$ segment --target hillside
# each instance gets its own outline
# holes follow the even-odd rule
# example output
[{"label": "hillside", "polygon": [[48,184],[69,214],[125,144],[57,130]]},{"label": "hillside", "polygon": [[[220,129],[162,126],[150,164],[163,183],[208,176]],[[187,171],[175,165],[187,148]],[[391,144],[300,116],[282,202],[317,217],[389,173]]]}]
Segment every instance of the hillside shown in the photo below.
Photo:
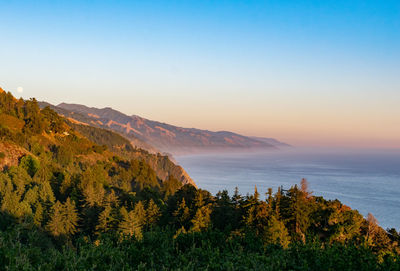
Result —
[{"label": "hillside", "polygon": [[76,123],[61,117],[48,107],[41,110],[35,100],[24,101],[15,99],[12,95],[1,90],[0,94],[2,105],[0,112],[0,149],[1,153],[0,168],[6,168],[18,165],[22,157],[30,155],[36,159],[46,161],[56,159],[50,163],[59,163],[58,167],[62,166],[58,160],[58,155],[66,156],[60,160],[69,160],[68,166],[77,167],[76,163],[92,163],[93,159],[105,162],[116,155],[124,159],[142,161],[152,170],[160,182],[167,181],[169,177],[175,177],[183,184],[195,184],[188,175],[180,166],[176,165],[166,156],[153,154],[138,148],[134,148],[127,139],[111,131]]},{"label": "hillside", "polygon": [[256,137],[250,137],[256,140],[270,144],[275,146],[279,148],[285,148],[292,147],[292,146],[286,143],[281,142],[273,138]]},{"label": "hillside", "polygon": [[310,193],[306,179],[302,179],[300,187],[296,185],[287,189],[260,191],[255,187],[254,194],[240,195],[238,189],[231,197],[225,189],[215,195],[180,181],[170,174],[165,180],[153,169],[152,161],[166,169],[170,160],[165,156],[157,156],[133,147],[127,139],[110,131],[74,122],[59,115],[49,107],[40,109],[36,100],[18,100],[0,89],[0,266],[7,270],[254,270],[398,270],[400,261],[400,234],[396,229],[384,230],[370,213],[366,219],[358,212],[336,200],[326,200]]},{"label": "hillside", "polygon": [[49,103],[45,102],[37,102],[42,109],[48,106],[59,114],[67,118],[71,122],[84,125],[86,124],[92,126],[106,129],[111,130],[118,133],[123,134],[124,137],[128,139],[133,146],[137,148],[143,149],[151,153],[156,154],[162,151],[140,139],[135,136],[134,134],[121,132],[118,130],[112,129],[96,118],[92,116],[85,113],[80,113],[73,111],[68,110],[61,107],[55,106]]},{"label": "hillside", "polygon": [[277,149],[279,144],[274,145],[275,141],[268,142],[263,140],[259,140],[234,133],[226,131],[215,132],[191,128],[184,128],[146,119],[135,115],[128,116],[111,108],[105,108],[101,109],[95,108],[90,108],[83,105],[61,103],[55,109],[65,110],[69,111],[69,116],[80,121],[119,132],[125,136],[136,138],[164,152],[175,154],[196,152],[234,150],[242,150],[261,149],[272,150]]},{"label": "hillside", "polygon": [[109,130],[99,128],[87,125],[79,124],[68,121],[67,123],[77,131],[99,145],[105,145],[112,151],[120,156],[128,159],[143,160],[151,167],[162,181],[166,181],[171,175],[184,184],[189,184],[196,186],[194,182],[187,173],[181,166],[175,164],[168,156],[160,154],[161,153],[154,154],[140,148],[132,147],[131,142],[124,137]]},{"label": "hillside", "polygon": [[[159,178],[163,181],[167,180],[169,176],[173,176],[184,184],[191,184],[195,186],[194,182],[187,173],[181,166],[175,164],[169,157],[158,152],[154,153],[146,150],[149,148],[154,151],[155,149],[142,142],[133,146],[132,143],[138,143],[140,140],[135,139],[133,135],[129,135],[128,139],[110,130],[99,128],[95,125],[90,118],[78,113],[72,113],[72,112],[51,106],[51,108],[55,108],[58,113],[66,117],[67,123],[77,131],[99,145],[106,145],[111,150],[121,156],[130,159],[137,159],[145,161],[156,173]],[[39,107],[44,108],[50,104],[40,102]]]}]

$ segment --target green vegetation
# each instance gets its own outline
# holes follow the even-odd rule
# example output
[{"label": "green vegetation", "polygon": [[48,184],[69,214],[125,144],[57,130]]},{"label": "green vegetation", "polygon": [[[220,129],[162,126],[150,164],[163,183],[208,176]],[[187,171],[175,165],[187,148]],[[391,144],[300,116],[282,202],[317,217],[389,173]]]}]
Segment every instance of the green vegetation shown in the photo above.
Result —
[{"label": "green vegetation", "polygon": [[162,181],[167,181],[170,177],[178,178],[186,183],[193,183],[190,178],[182,168],[171,161],[168,156],[159,154],[154,154],[142,149],[133,147],[128,139],[115,132],[97,127],[87,125],[74,123],[70,121],[66,121],[68,125],[85,137],[94,142],[97,146],[93,147],[94,152],[100,153],[107,149],[121,157],[128,160],[142,160],[151,167]]},{"label": "green vegetation", "polygon": [[[295,186],[286,191],[277,190],[274,194],[271,188],[262,196],[255,187],[254,195],[241,196],[237,190],[232,197],[224,190],[213,196],[207,191],[183,184],[172,175],[163,181],[146,160],[133,158],[126,147],[119,156],[111,145],[96,139],[100,144],[93,143],[97,135],[86,136],[91,129],[78,131],[49,108],[39,109],[35,100],[24,101],[15,99],[8,93],[0,93],[0,143],[8,149],[2,150],[14,164],[5,165],[0,174],[0,266],[8,270],[399,270],[400,235],[394,228],[387,232],[378,226],[375,218],[370,214],[366,220],[358,212],[336,201],[327,200],[312,195],[308,190],[306,181],[302,180],[300,188]],[[109,139],[124,141],[111,133]],[[11,118],[17,119],[16,126],[7,121]]]}]

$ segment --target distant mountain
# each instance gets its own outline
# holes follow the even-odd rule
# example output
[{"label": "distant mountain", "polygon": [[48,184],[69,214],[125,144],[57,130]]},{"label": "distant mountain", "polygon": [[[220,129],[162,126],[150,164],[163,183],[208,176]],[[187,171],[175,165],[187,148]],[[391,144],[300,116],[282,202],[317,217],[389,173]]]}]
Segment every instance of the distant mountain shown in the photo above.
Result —
[{"label": "distant mountain", "polygon": [[279,148],[283,148],[292,147],[292,146],[286,143],[281,142],[273,138],[256,137],[250,137],[256,140],[270,144],[275,146]]},{"label": "distant mountain", "polygon": [[284,143],[270,139],[269,142],[265,139],[257,139],[226,131],[220,131],[216,132],[191,128],[184,128],[143,118],[135,115],[129,116],[122,113],[109,107],[101,109],[84,106],[85,105],[61,103],[54,109],[63,114],[60,110],[64,110],[68,111],[68,117],[72,118],[78,121],[104,128],[112,129],[126,136],[130,139],[133,138],[142,144],[148,144],[164,152],[176,154],[217,150],[219,151],[228,150],[269,149],[270,150],[276,149]]}]

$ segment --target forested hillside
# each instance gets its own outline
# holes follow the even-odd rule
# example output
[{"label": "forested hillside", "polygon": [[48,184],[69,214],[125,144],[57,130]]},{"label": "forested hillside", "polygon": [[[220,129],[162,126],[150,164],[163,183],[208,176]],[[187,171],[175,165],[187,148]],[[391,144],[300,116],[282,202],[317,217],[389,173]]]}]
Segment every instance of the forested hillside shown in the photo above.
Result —
[{"label": "forested hillside", "polygon": [[[107,129],[99,128],[105,126],[99,125],[88,116],[77,113],[71,112],[44,102],[39,102],[39,106],[42,108],[49,107],[66,117],[66,120],[69,125],[92,141],[100,145],[106,145],[112,151],[120,156],[130,159],[139,159],[144,161],[149,164],[151,168],[155,171],[158,177],[163,181],[167,180],[169,176],[173,176],[183,183],[190,183],[195,186],[195,183],[182,167],[174,163],[168,155],[161,154],[153,147],[140,140],[133,135],[126,135],[122,136],[116,132]],[[131,147],[133,143],[135,147]]]},{"label": "forested hillside", "polygon": [[283,191],[258,191],[256,187],[253,195],[241,196],[237,190],[231,197],[226,190],[215,195],[189,184],[184,184],[172,176],[163,181],[146,161],[134,157],[135,149],[122,138],[105,132],[99,137],[101,131],[70,123],[49,108],[40,109],[36,100],[16,100],[11,93],[0,92],[0,266],[7,270],[399,270],[400,236],[395,229],[384,231],[371,214],[366,219],[356,211],[336,200],[326,200],[309,192],[306,180],[302,180],[300,187],[295,186]]}]

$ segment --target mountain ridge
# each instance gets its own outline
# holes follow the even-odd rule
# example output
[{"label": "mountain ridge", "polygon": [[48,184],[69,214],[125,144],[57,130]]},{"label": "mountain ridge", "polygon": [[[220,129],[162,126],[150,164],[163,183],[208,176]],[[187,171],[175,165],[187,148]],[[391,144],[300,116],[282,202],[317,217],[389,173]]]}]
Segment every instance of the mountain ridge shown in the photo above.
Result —
[{"label": "mountain ridge", "polygon": [[132,136],[164,152],[168,153],[177,154],[208,151],[213,150],[232,150],[239,151],[259,149],[272,150],[280,149],[278,145],[282,146],[287,145],[276,140],[265,141],[228,131],[212,131],[193,128],[186,128],[148,119],[135,115],[130,116],[109,107],[101,108],[90,107],[78,104],[61,103],[54,107],[63,109],[75,113],[78,113],[90,119],[89,121],[103,128],[111,129],[120,133],[126,136]]}]

